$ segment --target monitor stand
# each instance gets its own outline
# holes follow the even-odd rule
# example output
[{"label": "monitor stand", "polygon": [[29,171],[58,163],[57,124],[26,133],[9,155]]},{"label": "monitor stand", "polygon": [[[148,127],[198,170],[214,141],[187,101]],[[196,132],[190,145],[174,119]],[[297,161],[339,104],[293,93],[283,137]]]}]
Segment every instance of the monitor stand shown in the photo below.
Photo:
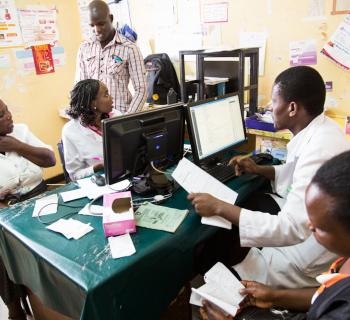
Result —
[{"label": "monitor stand", "polygon": [[138,176],[138,180],[133,179],[133,191],[138,194],[143,195],[154,194],[154,193],[163,195],[172,193],[174,190],[174,181],[170,176],[170,178],[165,174],[159,172],[155,170],[149,164],[142,176]]}]

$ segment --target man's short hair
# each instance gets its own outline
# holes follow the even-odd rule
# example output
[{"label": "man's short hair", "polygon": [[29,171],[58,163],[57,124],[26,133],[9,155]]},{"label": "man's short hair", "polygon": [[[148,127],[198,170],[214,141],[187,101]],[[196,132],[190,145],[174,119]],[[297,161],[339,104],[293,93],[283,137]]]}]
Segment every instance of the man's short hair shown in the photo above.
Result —
[{"label": "man's short hair", "polygon": [[302,105],[310,116],[316,117],[323,112],[326,92],[324,81],[319,73],[313,68],[306,66],[298,66],[289,68],[278,75],[274,83],[274,84],[279,86],[279,93],[286,102],[288,103],[293,101]]},{"label": "man's short hair", "polygon": [[339,223],[343,224],[346,229],[350,231],[350,151],[346,151],[334,157],[323,164],[317,171],[310,184],[316,184],[325,194],[329,195],[332,199],[331,203],[329,204],[331,209],[329,210],[332,215]]}]

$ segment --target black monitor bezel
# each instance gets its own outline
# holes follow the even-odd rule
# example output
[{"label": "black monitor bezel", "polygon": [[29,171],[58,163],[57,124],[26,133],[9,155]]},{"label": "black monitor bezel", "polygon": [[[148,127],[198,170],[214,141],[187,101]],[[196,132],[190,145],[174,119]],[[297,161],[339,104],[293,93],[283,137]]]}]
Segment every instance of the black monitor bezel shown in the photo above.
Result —
[{"label": "black monitor bezel", "polygon": [[[207,162],[212,159],[224,157],[227,153],[234,150],[239,146],[244,144],[248,142],[247,134],[244,117],[244,110],[238,92],[234,92],[236,93],[232,93],[207,99],[194,102],[187,104],[186,109],[186,121],[192,152],[193,159],[196,164],[202,164]],[[244,140],[241,141],[224,149],[210,155],[204,158],[200,159],[198,155],[198,147],[195,139],[194,130],[193,124],[191,120],[191,109],[196,106],[203,104],[209,103],[215,101],[232,97],[237,95],[240,105],[240,109],[242,118],[242,122],[244,131]]]},{"label": "black monitor bezel", "polygon": [[[119,181],[128,177],[128,175],[122,175],[118,177],[112,177],[112,174],[108,174],[113,171],[112,170],[111,158],[107,156],[108,150],[111,142],[110,139],[106,139],[105,132],[112,126],[119,122],[123,121],[127,121],[127,119],[137,119],[138,115],[140,118],[147,117],[152,117],[152,115],[158,115],[156,114],[173,110],[180,110],[183,116],[182,119],[183,120],[182,131],[180,134],[181,145],[183,146],[184,142],[185,123],[186,114],[185,116],[184,104],[181,102],[172,105],[157,107],[153,109],[138,112],[129,114],[106,119],[102,121],[103,152],[104,166],[106,181],[109,185],[113,184]],[[181,160],[183,154],[180,155],[178,160]]]}]

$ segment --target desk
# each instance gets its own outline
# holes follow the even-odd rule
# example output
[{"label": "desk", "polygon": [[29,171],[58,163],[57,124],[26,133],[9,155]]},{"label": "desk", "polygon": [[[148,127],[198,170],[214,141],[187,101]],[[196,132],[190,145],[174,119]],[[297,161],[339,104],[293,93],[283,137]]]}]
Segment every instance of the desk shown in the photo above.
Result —
[{"label": "desk", "polygon": [[[195,214],[186,198],[186,192],[181,188],[164,205],[181,209],[190,208],[190,213],[174,234],[139,227],[132,237],[137,252],[132,256],[115,260],[111,258],[108,243],[104,236],[100,217],[76,215],[73,217],[83,222],[90,222],[95,230],[78,240],[68,240],[59,234],[49,231],[36,219],[31,217],[35,198],[0,211],[0,253],[12,279],[17,283],[24,284],[36,294],[46,306],[74,319],[99,320],[118,319],[157,319],[175,297],[180,289],[193,275],[193,251],[200,242],[214,235],[219,229],[201,224],[199,215]],[[248,174],[230,181],[228,186],[239,192],[238,202],[243,200],[249,193],[255,190],[264,182],[262,178]],[[59,213],[43,218],[51,218],[66,214],[74,209],[59,207]],[[70,190],[76,188],[72,183],[64,187],[47,193],[48,194]],[[87,198],[68,203],[81,206],[87,203]]]}]

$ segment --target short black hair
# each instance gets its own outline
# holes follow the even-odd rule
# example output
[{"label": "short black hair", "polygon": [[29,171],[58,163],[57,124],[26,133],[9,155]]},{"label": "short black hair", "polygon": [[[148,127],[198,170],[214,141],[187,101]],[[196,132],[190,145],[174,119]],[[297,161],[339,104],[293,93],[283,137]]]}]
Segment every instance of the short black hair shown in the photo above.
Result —
[{"label": "short black hair", "polygon": [[98,94],[100,83],[98,80],[92,79],[85,79],[87,80],[82,80],[75,84],[74,88],[71,92],[71,97],[69,109],[67,110],[67,114],[74,119],[80,119],[81,123],[86,126],[95,124],[96,115],[95,111],[92,109],[91,104],[93,100],[95,100]]},{"label": "short black hair", "polygon": [[278,75],[273,85],[279,85],[279,93],[287,103],[294,101],[302,105],[310,116],[315,117],[322,113],[324,109],[326,91],[324,82],[320,74],[313,68],[306,66],[295,66],[287,69]]},{"label": "short black hair", "polygon": [[348,230],[350,231],[350,151],[346,151],[334,157],[327,161],[318,169],[311,182],[311,183],[316,185],[326,194],[333,198],[330,204],[331,212],[329,212],[332,216]]}]

